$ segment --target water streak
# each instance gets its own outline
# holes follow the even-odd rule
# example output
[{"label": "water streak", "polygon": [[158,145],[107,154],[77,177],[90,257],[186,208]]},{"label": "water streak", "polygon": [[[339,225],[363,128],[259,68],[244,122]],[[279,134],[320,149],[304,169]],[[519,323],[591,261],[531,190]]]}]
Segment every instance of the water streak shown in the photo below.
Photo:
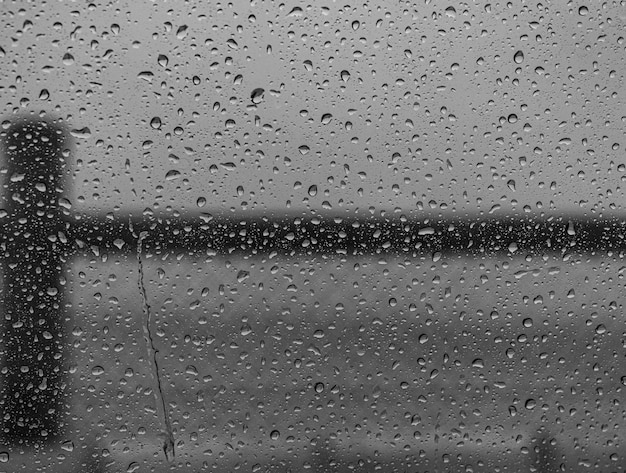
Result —
[{"label": "water streak", "polygon": [[161,421],[162,427],[163,444],[162,448],[165,456],[168,461],[173,461],[175,456],[174,439],[173,433],[166,405],[165,397],[163,392],[157,355],[158,355],[158,350],[155,346],[151,330],[151,323],[152,315],[151,308],[148,301],[146,288],[144,282],[144,274],[142,254],[143,248],[143,240],[150,234],[144,231],[137,235],[130,220],[129,221],[129,227],[133,235],[137,240],[138,280],[138,285],[142,300],[143,316],[143,328],[148,356],[148,360],[152,371],[152,375],[156,385],[154,391],[158,415]]}]

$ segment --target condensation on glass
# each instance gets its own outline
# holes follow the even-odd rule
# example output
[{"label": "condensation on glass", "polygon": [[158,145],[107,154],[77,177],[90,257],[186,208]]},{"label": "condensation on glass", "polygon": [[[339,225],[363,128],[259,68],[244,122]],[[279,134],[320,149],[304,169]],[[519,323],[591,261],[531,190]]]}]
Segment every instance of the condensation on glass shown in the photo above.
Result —
[{"label": "condensation on glass", "polygon": [[624,147],[625,7],[617,2],[540,3],[322,2],[305,5],[295,2],[3,2],[0,11],[2,186],[1,201],[0,472],[39,471],[357,471],[621,471],[624,464],[625,333],[622,319],[625,237],[622,184],[626,178]]}]

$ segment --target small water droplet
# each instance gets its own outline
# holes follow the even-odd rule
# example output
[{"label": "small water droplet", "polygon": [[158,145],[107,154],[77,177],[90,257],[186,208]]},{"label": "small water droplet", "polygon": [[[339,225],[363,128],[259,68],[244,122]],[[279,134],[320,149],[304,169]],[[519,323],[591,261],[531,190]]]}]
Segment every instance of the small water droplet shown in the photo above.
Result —
[{"label": "small water droplet", "polygon": [[526,400],[525,404],[525,408],[529,410],[531,410],[535,408],[536,406],[536,402],[534,399],[530,398]]},{"label": "small water droplet", "polygon": [[316,393],[321,393],[324,391],[325,387],[324,383],[320,382],[319,382],[315,384],[314,388]]},{"label": "small water droplet", "polygon": [[324,113],[326,114],[323,114],[321,119],[321,123],[325,125],[329,123],[331,123],[330,122],[332,118],[332,114],[328,113]]},{"label": "small water droplet", "polygon": [[299,152],[303,155],[306,155],[310,150],[310,148],[306,145],[302,145],[298,147]]},{"label": "small water droplet", "polygon": [[196,202],[196,205],[200,208],[204,207],[205,206],[207,201],[205,197],[199,197]]},{"label": "small water droplet", "polygon": [[270,434],[270,438],[273,440],[278,440],[280,436],[280,432],[277,430],[272,430]]},{"label": "small water droplet", "polygon": [[238,49],[238,43],[233,39],[231,38],[227,40],[227,44],[230,48],[234,49]]},{"label": "small water droplet", "polygon": [[514,62],[517,64],[521,64],[524,60],[524,53],[520,50],[518,50],[514,55]]},{"label": "small water droplet", "polygon": [[316,196],[317,194],[318,189],[316,185],[311,185],[308,190],[308,194],[312,197]]},{"label": "small water droplet", "polygon": [[361,25],[359,21],[358,20],[354,20],[351,25],[353,30],[355,30],[355,31],[359,29]]}]

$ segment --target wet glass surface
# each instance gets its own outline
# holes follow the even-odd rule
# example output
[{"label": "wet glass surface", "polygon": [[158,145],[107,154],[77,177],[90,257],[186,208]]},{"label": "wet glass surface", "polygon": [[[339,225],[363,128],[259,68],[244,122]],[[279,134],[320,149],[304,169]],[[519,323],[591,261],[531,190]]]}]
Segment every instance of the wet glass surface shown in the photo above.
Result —
[{"label": "wet glass surface", "polygon": [[577,4],[449,3],[198,3],[0,3],[0,46],[3,156],[0,222],[2,320],[0,388],[0,471],[138,471],[500,471],[504,472],[619,471],[623,468],[623,391],[626,379],[622,289],[626,228],[621,187],[624,180],[624,6],[615,2]]}]

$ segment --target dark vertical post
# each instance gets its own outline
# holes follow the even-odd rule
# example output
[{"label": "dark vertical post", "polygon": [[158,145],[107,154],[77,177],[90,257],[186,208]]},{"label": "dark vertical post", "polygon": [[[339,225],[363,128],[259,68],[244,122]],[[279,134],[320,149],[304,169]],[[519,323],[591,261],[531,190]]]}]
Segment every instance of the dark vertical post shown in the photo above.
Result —
[{"label": "dark vertical post", "polygon": [[0,373],[0,442],[6,445],[34,445],[52,441],[62,433],[65,383],[64,354],[63,288],[61,284],[61,276],[64,260],[60,233],[63,228],[58,200],[61,187],[62,153],[68,144],[63,128],[44,120],[18,120],[3,133],[4,162],[7,172],[3,189],[5,208],[0,222],[2,238],[0,253],[2,260],[3,278],[2,331],[0,338],[2,361]]}]

